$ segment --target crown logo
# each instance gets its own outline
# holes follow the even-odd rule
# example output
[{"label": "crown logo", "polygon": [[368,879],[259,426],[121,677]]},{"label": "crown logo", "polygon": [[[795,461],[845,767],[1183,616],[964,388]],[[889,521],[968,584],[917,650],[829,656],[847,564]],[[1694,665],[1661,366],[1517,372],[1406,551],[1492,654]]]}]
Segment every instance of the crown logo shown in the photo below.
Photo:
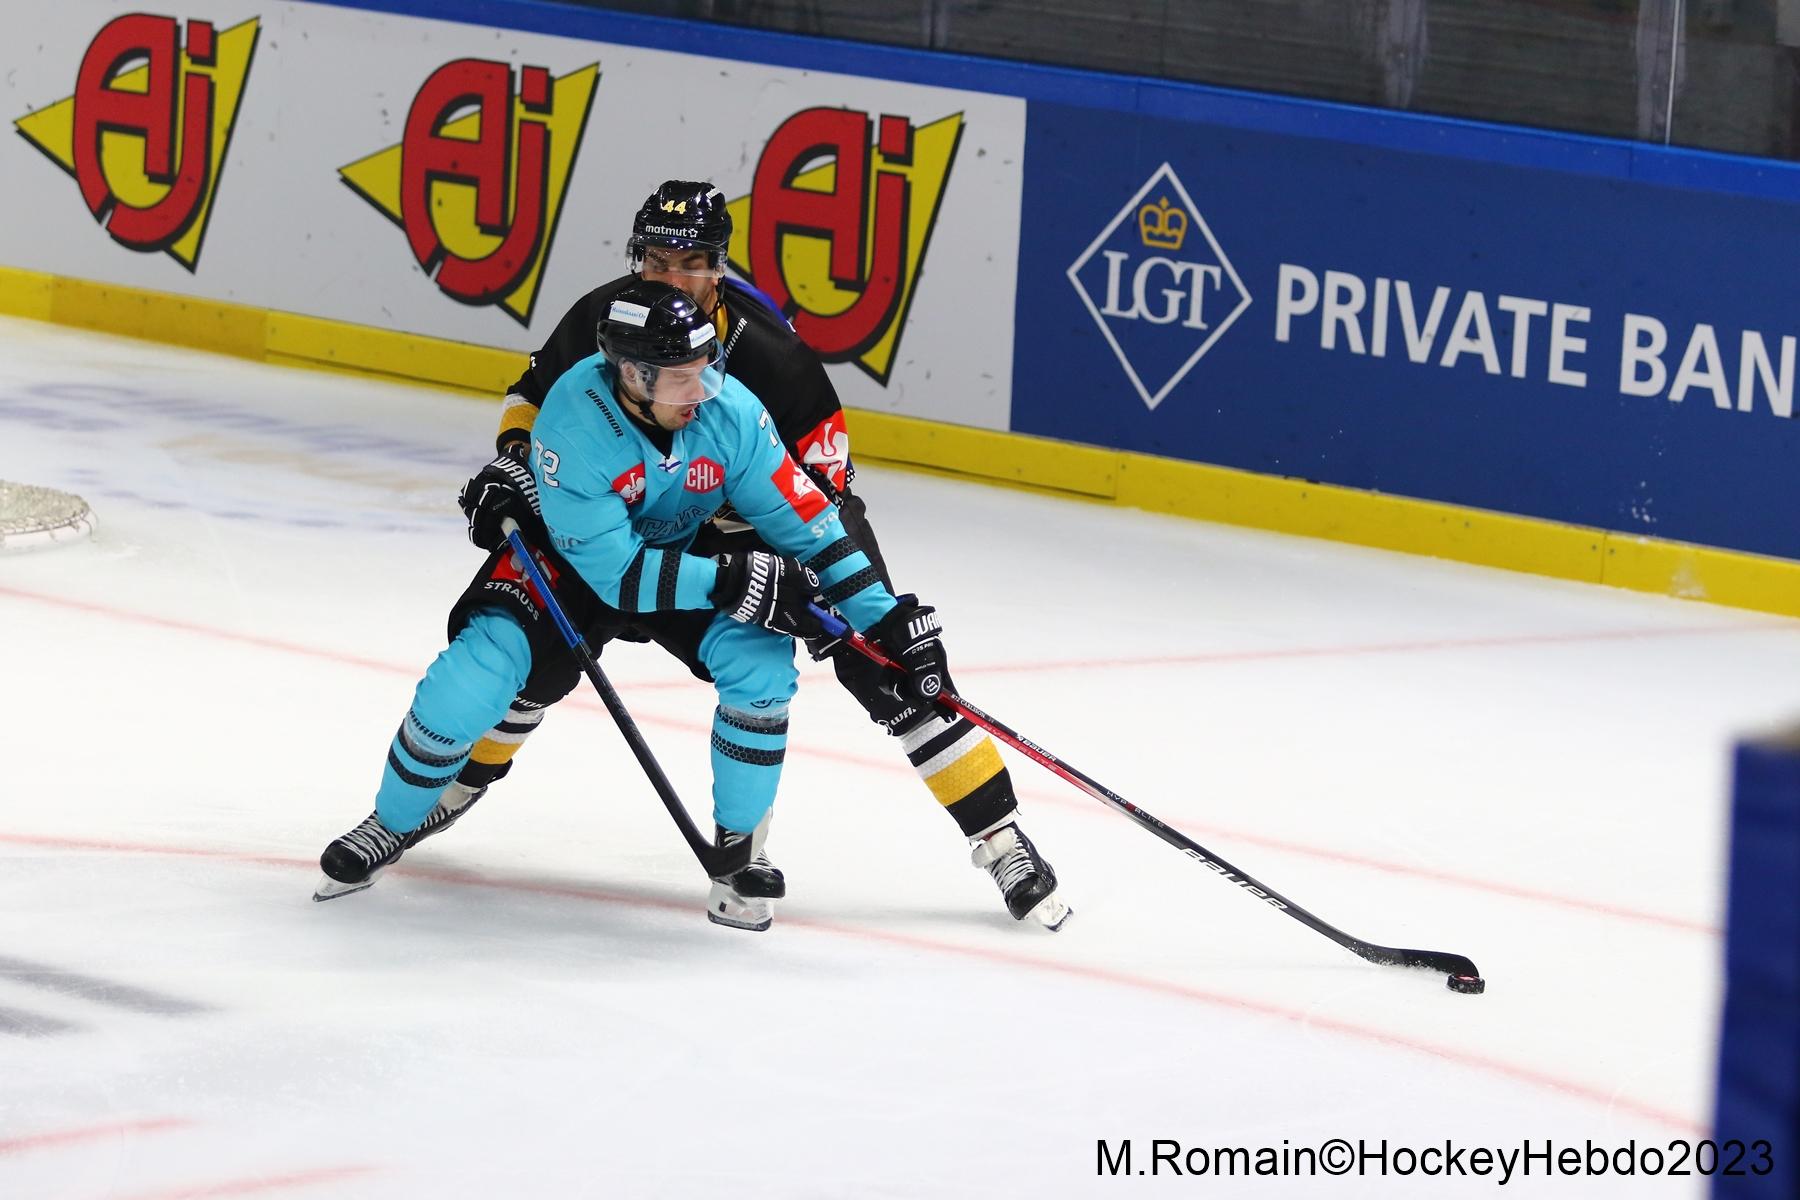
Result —
[{"label": "crown logo", "polygon": [[1146,247],[1159,249],[1180,250],[1188,230],[1188,218],[1185,212],[1172,206],[1166,197],[1160,197],[1156,205],[1145,204],[1139,211],[1138,220],[1141,239]]}]

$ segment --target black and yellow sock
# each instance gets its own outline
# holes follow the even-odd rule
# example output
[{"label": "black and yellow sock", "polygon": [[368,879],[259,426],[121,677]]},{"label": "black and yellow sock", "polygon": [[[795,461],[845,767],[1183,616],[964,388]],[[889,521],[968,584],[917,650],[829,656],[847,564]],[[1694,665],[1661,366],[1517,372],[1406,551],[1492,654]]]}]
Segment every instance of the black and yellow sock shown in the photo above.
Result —
[{"label": "black and yellow sock", "polygon": [[938,801],[956,821],[965,836],[974,837],[1009,817],[1017,808],[1010,777],[994,741],[965,717],[932,715],[899,734],[909,760]]}]

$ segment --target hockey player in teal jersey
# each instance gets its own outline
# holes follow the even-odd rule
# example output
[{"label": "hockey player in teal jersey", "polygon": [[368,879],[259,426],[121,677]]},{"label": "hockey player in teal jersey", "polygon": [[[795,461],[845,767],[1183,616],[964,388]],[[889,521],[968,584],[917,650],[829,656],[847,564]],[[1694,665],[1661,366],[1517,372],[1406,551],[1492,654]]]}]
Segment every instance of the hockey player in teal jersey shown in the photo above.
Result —
[{"label": "hockey player in teal jersey", "polygon": [[[501,599],[518,606],[527,629],[543,624],[525,601],[510,556],[492,553],[503,544],[502,519],[536,522],[535,504],[524,497],[518,481],[532,482],[529,466],[533,426],[552,386],[576,363],[594,353],[594,331],[622,288],[647,279],[680,287],[713,318],[717,336],[728,348],[726,371],[762,400],[788,453],[825,495],[891,592],[901,594],[855,479],[850,427],[825,364],[767,298],[725,273],[734,226],[723,191],[709,183],[669,179],[646,198],[633,221],[627,246],[630,272],[590,290],[568,309],[505,396],[495,440],[496,458],[465,484],[459,496],[472,543],[490,553],[452,615],[452,636],[466,614]],[[927,794],[967,840],[971,862],[990,878],[1010,916],[1054,931],[1070,916],[1053,869],[1021,827],[1012,780],[993,737],[944,706],[915,704],[894,692],[888,672],[846,645],[816,640],[808,648],[831,666],[837,682],[916,772]],[[412,845],[451,828],[519,764],[518,754],[552,707],[582,682],[577,656],[551,640],[534,659],[533,675],[501,722],[482,739],[412,839]],[[771,548],[727,507],[698,535],[689,552],[709,555]],[[687,646],[651,631],[631,627],[615,635],[628,641],[652,637],[685,661]],[[608,630],[587,630],[594,653],[604,652]],[[758,865],[777,887],[780,873],[771,862]]]},{"label": "hockey player in teal jersey", "polygon": [[[718,923],[753,929],[769,927],[780,874],[757,870],[785,751],[788,705],[797,687],[793,639],[821,633],[806,605],[820,595],[906,668],[891,685],[922,705],[950,685],[933,609],[891,594],[826,497],[792,461],[756,396],[725,375],[714,323],[685,293],[665,283],[631,284],[613,300],[598,330],[601,352],[575,364],[553,385],[533,430],[530,483],[554,552],[542,558],[554,581],[569,569],[584,625],[606,617],[648,629],[716,683],[712,752],[715,833],[726,867],[714,881],[707,914]],[[388,756],[373,815],[325,849],[319,900],[362,889],[400,855],[481,737],[499,724],[527,680],[540,631],[527,631],[516,606],[496,605],[471,612],[421,682]],[[706,557],[685,552],[702,526],[728,502],[773,549]]]}]

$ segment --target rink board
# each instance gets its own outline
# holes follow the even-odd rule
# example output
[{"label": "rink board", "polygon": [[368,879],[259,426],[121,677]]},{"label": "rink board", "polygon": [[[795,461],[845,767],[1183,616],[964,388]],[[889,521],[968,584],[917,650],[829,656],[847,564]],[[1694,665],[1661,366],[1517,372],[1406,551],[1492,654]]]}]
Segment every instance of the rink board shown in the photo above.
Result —
[{"label": "rink board", "polygon": [[[18,136],[0,143],[13,220],[0,223],[0,264],[517,352],[538,348],[575,298],[625,269],[626,236],[649,187],[662,178],[712,179],[723,191],[739,227],[732,258],[763,290],[798,305],[796,321],[823,352],[846,403],[993,429],[1006,429],[1025,102],[1015,97],[821,71],[801,71],[608,41],[606,13],[578,14],[559,27],[591,34],[585,39],[313,4],[207,0],[196,8],[144,14],[126,4],[79,0],[33,16],[33,32],[0,50],[0,101]],[[197,181],[158,179],[185,160],[170,147],[190,141],[210,149]],[[964,321],[964,305],[990,314],[979,328]],[[960,380],[949,390],[928,377],[948,369]],[[730,120],[694,121],[697,112],[730,113]],[[994,360],[1003,369],[960,369]]]},{"label": "rink board", "polygon": [[[1419,120],[1338,113],[1312,136],[1235,119],[1204,95],[1179,114],[1136,113],[1124,138],[1117,110],[1037,102],[1030,110],[1013,429],[1088,442],[1103,434],[1124,449],[1688,542],[1800,559],[1800,524],[1792,519],[1800,424],[1793,419],[1800,284],[1790,267],[1800,225],[1800,173],[1790,163],[1766,165],[1792,195],[1738,194],[1635,179],[1640,153],[1615,144],[1430,122],[1441,143],[1484,158],[1444,152],[1426,140],[1376,142],[1362,125]],[[1507,142],[1544,143],[1534,155],[1506,154]]]},{"label": "rink board", "polygon": [[[857,453],[1142,507],[1783,612],[1800,612],[1800,528],[1791,515],[1795,285],[1783,270],[1800,177],[1789,165],[1113,77],[525,3],[254,4],[222,0],[163,16],[82,0],[49,13],[41,36],[13,41],[0,89],[19,135],[3,144],[16,220],[0,224],[7,310],[263,357],[498,391],[577,294],[617,270],[646,179],[685,174],[716,178],[738,217],[733,269],[790,302],[856,419]],[[175,177],[190,135],[216,167],[197,182],[152,176],[156,124],[166,123]],[[112,89],[143,89],[142,100],[98,96],[94,65],[135,45]],[[682,105],[643,102],[674,85]]]}]

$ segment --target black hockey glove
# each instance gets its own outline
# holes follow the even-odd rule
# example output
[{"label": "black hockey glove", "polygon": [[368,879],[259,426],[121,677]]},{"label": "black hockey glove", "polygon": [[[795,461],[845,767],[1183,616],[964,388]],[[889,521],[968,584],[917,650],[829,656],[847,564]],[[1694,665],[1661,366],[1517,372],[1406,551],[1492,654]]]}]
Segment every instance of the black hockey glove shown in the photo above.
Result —
[{"label": "black hockey glove", "polygon": [[458,502],[468,522],[468,535],[471,542],[483,550],[491,551],[506,540],[500,524],[508,517],[529,527],[540,515],[536,481],[522,459],[523,447],[509,448],[465,483],[458,496]]},{"label": "black hockey glove", "polygon": [[820,585],[817,575],[792,559],[761,550],[717,555],[718,577],[710,598],[714,605],[738,622],[758,624],[777,633],[805,639],[820,636],[824,632],[822,623],[809,611],[808,604],[817,601]]},{"label": "black hockey glove", "polygon": [[940,636],[941,625],[934,608],[919,604],[914,594],[899,596],[897,606],[866,631],[864,635],[904,669],[904,673],[885,671],[881,690],[895,699],[930,705],[945,691],[956,691],[947,671],[947,660]]}]

